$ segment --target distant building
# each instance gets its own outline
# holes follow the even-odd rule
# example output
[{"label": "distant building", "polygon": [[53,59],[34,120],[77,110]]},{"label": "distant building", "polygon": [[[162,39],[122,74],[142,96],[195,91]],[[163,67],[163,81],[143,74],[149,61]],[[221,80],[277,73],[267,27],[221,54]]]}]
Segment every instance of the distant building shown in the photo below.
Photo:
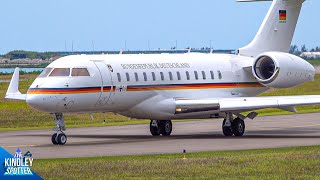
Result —
[{"label": "distant building", "polygon": [[307,59],[320,59],[320,52],[303,52],[300,56]]}]

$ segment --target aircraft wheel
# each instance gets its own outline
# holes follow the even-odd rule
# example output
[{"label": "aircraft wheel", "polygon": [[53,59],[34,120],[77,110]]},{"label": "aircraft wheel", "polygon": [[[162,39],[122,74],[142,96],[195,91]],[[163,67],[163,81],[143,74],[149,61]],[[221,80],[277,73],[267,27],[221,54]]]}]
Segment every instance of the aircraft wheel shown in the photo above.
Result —
[{"label": "aircraft wheel", "polygon": [[172,121],[170,120],[166,120],[164,121],[160,121],[160,133],[164,136],[170,136],[172,132]]},{"label": "aircraft wheel", "polygon": [[154,120],[151,120],[150,123],[150,131],[153,136],[159,136],[160,134],[159,125],[158,121]]},{"label": "aircraft wheel", "polygon": [[62,133],[57,136],[57,140],[59,145],[64,145],[67,141],[67,136],[64,134]]},{"label": "aircraft wheel", "polygon": [[226,120],[225,118],[222,124],[223,135],[224,134],[226,136],[233,136],[233,134],[232,127],[224,126],[226,121]]},{"label": "aircraft wheel", "polygon": [[242,119],[238,118],[236,118],[232,123],[232,129],[235,136],[243,136],[245,131],[245,123]]},{"label": "aircraft wheel", "polygon": [[57,133],[54,133],[51,138],[52,142],[54,145],[58,145],[57,138]]}]

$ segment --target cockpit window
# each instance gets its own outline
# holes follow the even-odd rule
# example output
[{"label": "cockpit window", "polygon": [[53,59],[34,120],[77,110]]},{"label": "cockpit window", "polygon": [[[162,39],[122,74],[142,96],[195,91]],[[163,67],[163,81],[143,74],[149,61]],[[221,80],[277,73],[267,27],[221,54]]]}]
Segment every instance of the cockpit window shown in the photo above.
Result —
[{"label": "cockpit window", "polygon": [[69,76],[70,74],[70,68],[55,68],[51,73],[49,76],[51,77],[54,76]]},{"label": "cockpit window", "polygon": [[90,76],[90,75],[87,69],[85,68],[73,68],[72,71],[72,75],[70,76]]},{"label": "cockpit window", "polygon": [[40,78],[43,77],[47,77],[52,70],[54,68],[45,68],[38,77]]}]

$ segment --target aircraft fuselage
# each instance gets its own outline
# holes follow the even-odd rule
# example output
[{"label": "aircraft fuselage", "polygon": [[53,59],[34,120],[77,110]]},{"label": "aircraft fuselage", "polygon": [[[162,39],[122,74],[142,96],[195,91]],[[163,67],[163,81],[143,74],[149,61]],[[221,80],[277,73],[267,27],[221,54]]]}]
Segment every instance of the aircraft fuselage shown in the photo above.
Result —
[{"label": "aircraft fuselage", "polygon": [[[27,94],[27,103],[31,106],[39,110],[51,113],[81,113],[104,112],[114,112],[135,118],[164,119],[175,119],[186,118],[185,115],[175,115],[175,112],[170,113],[174,108],[175,104],[174,99],[184,98],[197,99],[201,98],[208,99],[249,96],[255,96],[269,89],[258,83],[251,73],[249,73],[243,68],[251,65],[254,59],[235,55],[223,54],[212,54],[188,53],[186,54],[136,55],[77,55],[64,57],[50,64],[47,68],[52,71],[56,68],[65,68],[70,69],[69,74],[53,76],[38,77],[30,87]],[[91,76],[73,76],[72,71],[76,68],[86,68]],[[207,118],[215,114],[212,111],[205,114],[190,113],[186,116]]]}]

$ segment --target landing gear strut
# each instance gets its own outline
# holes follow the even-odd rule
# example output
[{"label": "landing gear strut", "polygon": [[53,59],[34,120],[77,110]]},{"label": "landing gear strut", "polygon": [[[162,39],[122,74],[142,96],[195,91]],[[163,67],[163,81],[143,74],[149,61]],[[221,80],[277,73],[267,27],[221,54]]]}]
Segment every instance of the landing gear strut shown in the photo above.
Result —
[{"label": "landing gear strut", "polygon": [[153,136],[159,136],[161,135],[166,136],[170,136],[172,132],[172,121],[170,120],[151,120],[150,123],[150,131]]},{"label": "landing gear strut", "polygon": [[243,136],[245,132],[245,123],[242,119],[238,118],[233,119],[233,115],[231,113],[227,113],[227,115],[223,122],[222,126],[223,134],[226,136]]},{"label": "landing gear strut", "polygon": [[65,129],[64,117],[62,113],[57,113],[53,114],[53,115],[56,126],[57,127],[53,130],[57,132],[53,134],[51,138],[53,144],[56,145],[64,145],[67,141],[67,136],[62,132],[66,130]]}]

